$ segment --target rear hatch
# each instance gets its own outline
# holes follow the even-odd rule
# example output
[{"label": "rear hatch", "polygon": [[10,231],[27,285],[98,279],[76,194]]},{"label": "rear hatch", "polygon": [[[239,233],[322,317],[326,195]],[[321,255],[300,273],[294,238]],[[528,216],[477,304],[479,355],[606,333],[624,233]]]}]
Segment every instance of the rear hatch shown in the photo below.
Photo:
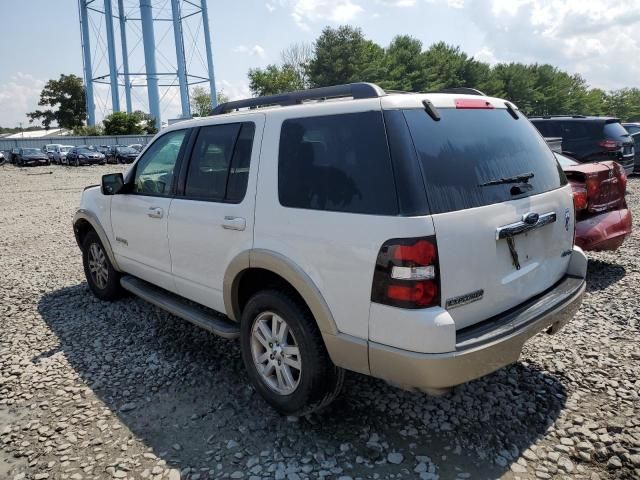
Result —
[{"label": "rear hatch", "polygon": [[[482,321],[516,306],[551,287],[565,275],[573,245],[574,217],[571,189],[552,152],[538,132],[524,116],[506,110],[502,101],[493,108],[464,107],[465,103],[460,101],[457,108],[438,108],[440,119],[436,121],[422,109],[405,109],[404,113],[417,151],[436,234],[441,280],[441,301],[460,329]],[[458,301],[465,298],[474,298],[473,302]]]}]

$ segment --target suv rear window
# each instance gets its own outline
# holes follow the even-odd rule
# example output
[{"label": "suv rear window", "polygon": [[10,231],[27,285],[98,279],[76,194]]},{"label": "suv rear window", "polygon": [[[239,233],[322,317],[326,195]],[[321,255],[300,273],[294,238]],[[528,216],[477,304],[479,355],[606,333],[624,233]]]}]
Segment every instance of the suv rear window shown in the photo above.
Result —
[{"label": "suv rear window", "polygon": [[629,134],[625,128],[618,122],[613,122],[604,124],[604,133],[605,137],[614,139],[618,139],[623,136],[628,136]]},{"label": "suv rear window", "polygon": [[282,125],[279,152],[278,183],[280,203],[284,206],[297,208],[368,214],[393,215],[398,214],[398,204],[386,136],[381,111],[311,117],[285,120]]},{"label": "suv rear window", "polygon": [[[538,194],[558,188],[566,183],[566,178],[548,146],[530,122],[522,117],[516,121],[505,109],[485,110],[455,109],[438,109],[442,120],[434,121],[421,109],[409,109],[404,112],[420,161],[431,213],[436,214],[484,206]],[[486,182],[533,172],[534,177],[529,180],[532,190],[515,196],[511,194],[512,184],[479,186]]]}]

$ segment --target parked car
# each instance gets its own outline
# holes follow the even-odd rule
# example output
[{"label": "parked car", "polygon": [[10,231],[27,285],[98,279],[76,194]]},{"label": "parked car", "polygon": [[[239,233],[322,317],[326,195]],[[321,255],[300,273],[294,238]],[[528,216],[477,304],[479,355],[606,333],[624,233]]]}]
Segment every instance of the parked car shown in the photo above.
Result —
[{"label": "parked car", "polygon": [[434,394],[516,362],[526,340],[540,331],[557,332],[580,306],[585,286],[587,260],[582,250],[573,244],[575,217],[570,185],[543,139],[513,104],[502,99],[453,93],[387,94],[376,85],[358,83],[219,104],[211,117],[177,123],[162,130],[127,172],[102,176],[101,186],[85,188],[74,221],[74,234],[81,249],[88,286],[100,300],[114,300],[125,290],[225,338],[239,338],[243,361],[254,388],[279,412],[290,415],[306,413],[325,406],[339,393],[345,368]]},{"label": "parked car", "polygon": [[134,150],[138,153],[139,153],[143,150],[144,146],[141,144],[130,144],[132,145],[128,145],[128,147]]},{"label": "parked car", "polygon": [[630,174],[634,167],[634,142],[617,118],[574,115],[575,116],[557,116],[531,117],[530,120],[544,137],[562,137],[562,152],[581,163],[612,160],[619,162],[624,168],[626,173]]},{"label": "parked car", "polygon": [[111,147],[107,154],[106,153],[109,163],[132,163],[136,159],[138,155],[137,151],[131,148],[126,146],[119,145]]},{"label": "parked car", "polygon": [[74,147],[71,145],[61,145],[53,154],[52,162],[56,164],[61,165],[66,164],[66,157],[69,151]]},{"label": "parked car", "polygon": [[619,163],[612,161],[585,164],[581,164],[563,154],[555,154],[567,177],[573,191],[574,206],[576,212],[575,243],[584,250],[616,250],[631,233],[632,229],[632,215],[626,204],[625,195],[627,180],[624,170]]},{"label": "parked car", "polygon": [[20,149],[19,147],[14,147],[10,150],[9,155],[9,162],[13,164],[17,163],[17,159]]},{"label": "parked car", "polygon": [[38,165],[50,165],[50,161],[47,154],[36,148],[20,148],[16,157],[16,164],[21,167],[27,166]]},{"label": "parked car", "polygon": [[75,166],[97,164],[105,165],[106,161],[104,155],[94,150],[84,147],[74,147],[66,154],[66,164]]},{"label": "parked car", "polygon": [[6,161],[6,159],[3,151],[0,151],[0,165],[4,164]]},{"label": "parked car", "polygon": [[623,123],[623,125],[632,138],[634,142],[635,154],[634,164],[634,168],[633,173],[640,173],[640,123]]},{"label": "parked car", "polygon": [[59,144],[45,144],[42,148],[42,152],[46,154],[51,162],[53,163],[54,161],[54,153],[63,145]]}]

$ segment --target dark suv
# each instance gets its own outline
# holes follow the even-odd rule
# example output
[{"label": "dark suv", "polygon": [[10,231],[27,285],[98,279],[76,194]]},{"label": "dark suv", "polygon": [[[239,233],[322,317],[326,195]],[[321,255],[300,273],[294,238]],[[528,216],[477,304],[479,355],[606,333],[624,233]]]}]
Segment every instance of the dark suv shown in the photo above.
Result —
[{"label": "dark suv", "polygon": [[618,118],[573,115],[575,116],[556,116],[530,117],[531,121],[544,137],[562,137],[562,152],[582,163],[611,160],[615,160],[623,166],[627,174],[633,173],[634,165],[634,143],[632,138],[621,124]]}]

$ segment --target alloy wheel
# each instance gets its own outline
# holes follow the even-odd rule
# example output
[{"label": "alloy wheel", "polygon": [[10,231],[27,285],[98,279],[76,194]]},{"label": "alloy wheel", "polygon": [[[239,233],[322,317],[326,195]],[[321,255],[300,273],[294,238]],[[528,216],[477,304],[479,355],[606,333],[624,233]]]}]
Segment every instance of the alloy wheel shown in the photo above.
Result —
[{"label": "alloy wheel", "polygon": [[106,256],[101,246],[96,243],[92,243],[88,251],[89,259],[88,257],[89,268],[92,279],[97,287],[101,289],[106,288],[109,276]]},{"label": "alloy wheel", "polygon": [[276,313],[268,311],[260,314],[254,321],[251,333],[251,347],[252,357],[257,370],[263,381],[270,389],[281,395],[288,395],[294,392],[299,385],[302,375],[302,362],[298,344],[286,321]]}]

